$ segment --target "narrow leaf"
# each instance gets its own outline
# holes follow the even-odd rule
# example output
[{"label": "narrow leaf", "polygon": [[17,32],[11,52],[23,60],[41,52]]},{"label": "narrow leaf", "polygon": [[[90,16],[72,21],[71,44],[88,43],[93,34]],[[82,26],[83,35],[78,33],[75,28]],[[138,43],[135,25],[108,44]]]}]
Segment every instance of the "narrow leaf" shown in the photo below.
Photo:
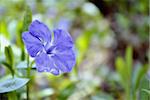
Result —
[{"label": "narrow leaf", "polygon": [[[28,31],[28,28],[30,24],[32,21],[32,12],[29,6],[28,7],[27,5],[26,10],[24,17],[23,24],[23,28],[22,32],[27,31]],[[21,60],[24,61],[25,59],[25,54],[24,47],[22,47],[21,50]],[[20,37],[22,41],[22,34],[20,34]]]},{"label": "narrow leaf", "polygon": [[150,96],[150,90],[146,89],[142,89],[142,91],[146,93]]},{"label": "narrow leaf", "polygon": [[150,90],[149,83],[150,85],[150,80],[148,78],[146,74],[142,79],[140,83],[140,89],[139,96],[139,100],[149,100],[150,96],[148,93],[144,92],[143,93],[143,89]]},{"label": "narrow leaf", "polygon": [[132,69],[133,66],[132,61],[133,63],[132,58],[133,54],[132,53],[132,47],[130,46],[128,46],[126,50],[126,54],[125,58],[126,62],[127,72],[129,79],[131,77]]},{"label": "narrow leaf", "polygon": [[11,47],[9,46],[7,47],[5,47],[5,52],[6,62],[12,66],[14,65],[14,55]]},{"label": "narrow leaf", "polygon": [[124,86],[124,88],[127,80],[126,72],[125,63],[122,57],[117,57],[116,62],[115,60],[116,69],[119,74],[121,78],[121,81]]},{"label": "narrow leaf", "polygon": [[14,64],[14,56],[11,46],[7,46],[9,47],[5,47],[5,52],[6,62],[1,63],[6,66],[11,72],[11,73],[13,77],[15,73]]},{"label": "narrow leaf", "polygon": [[32,21],[32,12],[29,6],[27,6],[26,9],[25,16],[24,14],[23,27],[23,31],[27,31],[28,29],[28,27]]},{"label": "narrow leaf", "polygon": [[148,65],[147,64],[143,66],[136,66],[136,69],[135,67],[134,71],[132,79],[133,83],[132,85],[135,92],[139,87],[140,83],[140,82],[144,75],[146,75],[146,73],[148,70]]}]

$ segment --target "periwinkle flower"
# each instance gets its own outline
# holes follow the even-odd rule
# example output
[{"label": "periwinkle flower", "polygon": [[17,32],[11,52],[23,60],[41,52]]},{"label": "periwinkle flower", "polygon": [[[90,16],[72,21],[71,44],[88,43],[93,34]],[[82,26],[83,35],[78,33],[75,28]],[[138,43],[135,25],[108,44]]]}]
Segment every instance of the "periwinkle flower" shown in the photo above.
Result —
[{"label": "periwinkle flower", "polygon": [[62,29],[55,29],[52,34],[51,32],[46,25],[41,22],[37,20],[36,20],[32,22],[29,27],[29,31],[25,32],[23,32],[22,37],[24,43],[30,56],[35,58],[36,67],[39,72],[45,72],[43,71],[49,72],[55,75],[60,75],[58,74],[63,73],[70,72],[75,64],[76,60],[74,49],[74,44],[70,34]]}]

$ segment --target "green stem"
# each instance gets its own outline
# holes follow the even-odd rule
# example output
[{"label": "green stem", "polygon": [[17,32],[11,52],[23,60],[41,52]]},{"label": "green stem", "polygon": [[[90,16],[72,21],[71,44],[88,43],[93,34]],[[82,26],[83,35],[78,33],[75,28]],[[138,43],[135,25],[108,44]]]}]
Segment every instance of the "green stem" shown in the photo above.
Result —
[{"label": "green stem", "polygon": [[[30,73],[32,66],[34,63],[34,62],[33,60],[30,64],[29,54],[27,57],[27,78],[30,78]],[[28,83],[27,86],[27,100],[31,99],[30,98],[29,93],[30,91],[29,87],[30,83]]]},{"label": "green stem", "polygon": [[[31,77],[30,76],[30,69],[29,62],[30,64],[29,59],[29,54],[27,57],[27,78]],[[29,87],[29,82],[27,85],[27,100],[31,99],[29,97],[29,90],[30,92]]]},{"label": "green stem", "polygon": [[27,100],[29,100],[29,84],[27,84]]},{"label": "green stem", "polygon": [[29,54],[27,57],[27,76],[29,79],[30,75],[30,69],[29,62],[30,64]]}]

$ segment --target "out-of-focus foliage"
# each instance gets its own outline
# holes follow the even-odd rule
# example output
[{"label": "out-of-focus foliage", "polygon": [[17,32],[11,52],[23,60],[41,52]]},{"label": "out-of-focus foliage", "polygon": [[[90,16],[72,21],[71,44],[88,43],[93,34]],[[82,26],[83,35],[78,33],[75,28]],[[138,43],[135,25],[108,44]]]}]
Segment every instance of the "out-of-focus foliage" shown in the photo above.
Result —
[{"label": "out-of-focus foliage", "polygon": [[137,92],[141,91],[139,89],[140,86],[139,85],[141,80],[145,74],[146,72],[147,74],[148,66],[149,65],[142,66],[140,65],[136,66],[135,70],[133,70],[133,69],[132,65],[133,67],[132,54],[133,56],[132,52],[132,48],[130,47],[128,47],[126,51],[125,61],[124,62],[123,58],[119,57],[116,59],[116,65],[117,69],[115,70],[117,70],[121,80],[121,83],[125,89],[126,95],[127,98],[133,100],[138,98],[136,98],[137,96]]},{"label": "out-of-focus foliage", "polygon": [[[148,0],[73,0],[0,0],[0,82],[0,92],[6,92],[0,95],[0,99],[7,99],[11,100],[12,95],[16,99],[26,99],[26,89],[24,85],[29,81],[30,93],[30,100],[50,100],[100,100],[148,100],[150,97],[150,70],[148,61],[150,52],[149,49],[149,6]],[[72,72],[58,76],[54,76],[49,73],[38,73],[35,69],[35,64],[32,58],[30,58],[30,64],[27,60],[27,52],[25,49],[21,38],[22,32],[28,30],[28,26],[35,18],[45,23],[50,29],[61,28],[69,31],[74,41],[77,60],[76,66],[74,67]],[[15,84],[10,83],[10,87],[8,86],[8,91],[3,91],[7,89],[3,86],[2,82],[7,83],[7,79],[12,79],[11,74],[15,77],[13,80],[17,79]],[[31,67],[30,80],[26,76],[29,71],[27,67]]]}]

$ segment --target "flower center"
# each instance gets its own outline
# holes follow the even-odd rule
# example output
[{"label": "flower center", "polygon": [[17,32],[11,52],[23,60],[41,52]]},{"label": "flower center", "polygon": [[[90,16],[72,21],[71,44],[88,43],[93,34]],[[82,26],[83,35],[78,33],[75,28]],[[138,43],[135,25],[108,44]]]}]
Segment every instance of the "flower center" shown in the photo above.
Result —
[{"label": "flower center", "polygon": [[46,50],[46,53],[49,54],[53,54],[52,50],[53,51],[55,47],[56,46],[51,46],[50,48]]}]

